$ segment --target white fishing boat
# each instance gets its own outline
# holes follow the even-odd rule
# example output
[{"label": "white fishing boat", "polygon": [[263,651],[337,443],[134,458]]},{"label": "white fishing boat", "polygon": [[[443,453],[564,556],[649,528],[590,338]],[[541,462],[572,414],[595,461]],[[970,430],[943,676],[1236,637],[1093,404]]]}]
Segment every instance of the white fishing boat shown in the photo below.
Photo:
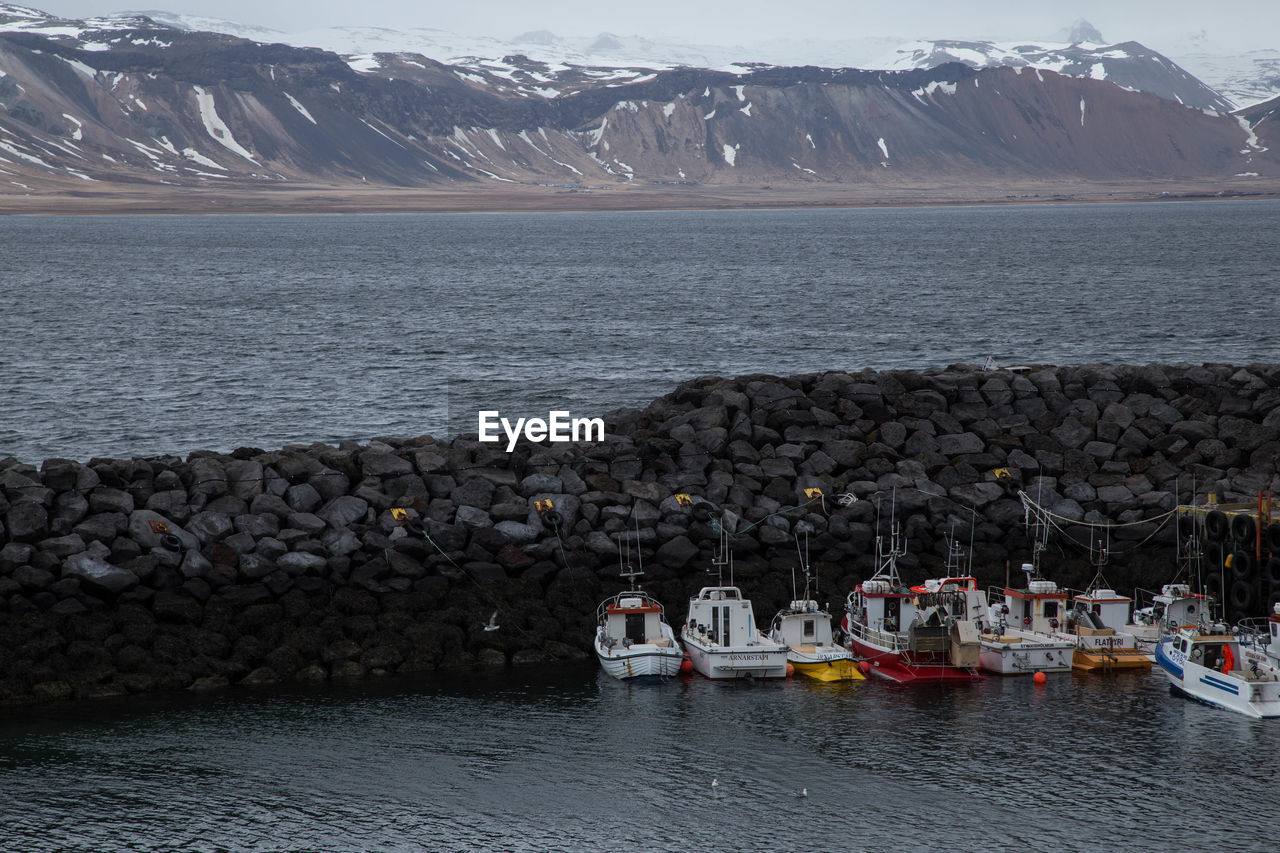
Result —
[{"label": "white fishing boat", "polygon": [[[848,650],[836,642],[833,636],[831,614],[810,597],[817,594],[816,577],[812,572],[807,561],[802,557],[805,579],[804,594],[775,615],[769,634],[772,640],[787,647],[787,661],[798,674],[824,681],[851,680],[865,680],[855,660]],[[795,594],[795,580],[793,571],[793,597]]]},{"label": "white fishing boat", "polygon": [[1068,595],[1052,581],[1040,578],[1034,564],[1024,564],[1022,569],[1029,575],[1024,589],[1003,588],[1002,599],[991,604],[988,620],[981,635],[981,665],[984,670],[1003,675],[1032,674],[1038,672],[1070,672],[1077,643],[1056,633],[1066,612]]},{"label": "white fishing boat", "polygon": [[[721,549],[714,561],[718,576],[718,585],[703,588],[689,602],[688,615],[682,627],[680,639],[695,671],[711,679],[784,678],[787,673],[787,647],[771,639],[757,629],[751,603],[732,582],[731,558],[727,546],[727,536],[722,532]],[[730,567],[730,585],[723,585],[723,568]]]},{"label": "white fishing boat", "polygon": [[1135,636],[1124,630],[1129,621],[1131,598],[1119,594],[1113,589],[1096,585],[1085,592],[1075,594],[1063,628],[1053,635],[1073,640],[1076,646],[1073,658],[1073,668],[1080,671],[1093,672],[1150,669],[1152,660],[1139,648]]},{"label": "white fishing boat", "polygon": [[[1202,572],[1203,550],[1193,524],[1189,535],[1184,535],[1179,516],[1177,538],[1179,544],[1179,570],[1173,582],[1163,585],[1159,594],[1140,589],[1134,591],[1138,599],[1131,620],[1124,630],[1133,636],[1139,648],[1154,661],[1155,646],[1163,638],[1174,634],[1182,627],[1197,627],[1201,634],[1226,633],[1226,624],[1214,624],[1211,611],[1215,602],[1212,598],[1194,591],[1191,581],[1202,590]],[[1178,578],[1185,578],[1185,582],[1177,582]]]},{"label": "white fishing boat", "polygon": [[1174,691],[1207,704],[1234,711],[1250,717],[1280,717],[1280,669],[1269,662],[1265,655],[1246,657],[1236,636],[1229,634],[1200,634],[1196,628],[1183,627],[1171,636],[1162,639],[1156,647],[1156,661],[1165,673]]},{"label": "white fishing boat", "polygon": [[[1183,583],[1164,584],[1159,593],[1150,594],[1151,605],[1133,609],[1133,622],[1125,625],[1125,632],[1131,634],[1142,651],[1150,655],[1154,655],[1155,646],[1162,638],[1173,635],[1180,627],[1200,627],[1203,632],[1208,632],[1211,600],[1204,595],[1192,592],[1191,585]],[[1137,595],[1149,594],[1139,589]]]},{"label": "white fishing boat", "polygon": [[621,577],[629,580],[631,588],[602,602],[597,611],[597,626],[594,647],[601,666],[608,675],[626,681],[662,681],[678,675],[684,659],[684,654],[670,625],[666,622],[662,605],[641,589],[637,580],[644,572],[631,570],[621,572]]}]

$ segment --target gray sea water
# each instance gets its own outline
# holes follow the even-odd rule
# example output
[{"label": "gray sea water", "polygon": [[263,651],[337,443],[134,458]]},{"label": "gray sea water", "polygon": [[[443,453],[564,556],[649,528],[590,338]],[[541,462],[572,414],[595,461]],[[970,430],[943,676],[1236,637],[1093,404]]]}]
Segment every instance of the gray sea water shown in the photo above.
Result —
[{"label": "gray sea water", "polygon": [[[1280,202],[780,212],[337,217],[0,218],[0,458],[124,456],[443,432],[465,425],[480,400],[517,412],[570,401],[580,415],[642,403],[695,375],[939,366],[994,357],[1000,363],[1275,361]],[[1159,850],[1272,850],[1279,813],[1274,768],[1280,721],[1252,721],[1170,696],[1160,674],[997,680],[951,690],[906,690],[878,683],[722,685],[698,679],[645,688],[616,684],[588,664],[337,685],[148,697],[0,711],[0,851],[498,851]]]},{"label": "gray sea water", "polygon": [[0,452],[33,463],[51,457],[133,456],[306,442],[473,431],[480,404],[523,415],[567,406],[575,416],[596,416],[622,405],[640,405],[694,376],[946,366],[952,363],[1112,363],[1276,361],[1280,202],[1228,202],[791,211],[352,216],[17,217],[0,219]]},{"label": "gray sea water", "polygon": [[1024,850],[1028,851],[1273,850],[1278,818],[1273,759],[1280,747],[1280,721],[1253,721],[1172,696],[1157,672],[1105,677],[1058,674],[1040,686],[1025,678],[998,679],[957,688],[905,689],[878,682],[822,684],[802,679],[745,686],[693,679],[633,687],[603,676],[593,663],[337,686],[137,698],[0,715],[0,848],[9,851],[645,851]]}]

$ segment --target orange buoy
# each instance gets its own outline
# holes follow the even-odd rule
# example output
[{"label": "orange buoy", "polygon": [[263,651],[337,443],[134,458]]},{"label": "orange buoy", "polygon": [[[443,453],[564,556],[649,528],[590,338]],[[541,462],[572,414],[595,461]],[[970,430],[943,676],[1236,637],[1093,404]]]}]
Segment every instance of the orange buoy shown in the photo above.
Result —
[{"label": "orange buoy", "polygon": [[786,665],[786,677],[790,678],[794,675],[795,671],[795,667],[792,663],[788,662]]},{"label": "orange buoy", "polygon": [[680,668],[680,674],[688,674],[693,672],[693,667],[692,662],[687,656],[682,662]]},{"label": "orange buoy", "polygon": [[1042,671],[1038,671],[1034,673],[1033,679],[1036,684],[1042,684],[1046,683],[1047,679],[1046,674]]},{"label": "orange buoy", "polygon": [[870,670],[870,664],[867,660],[863,660],[858,662],[859,669],[863,674],[867,674]]}]

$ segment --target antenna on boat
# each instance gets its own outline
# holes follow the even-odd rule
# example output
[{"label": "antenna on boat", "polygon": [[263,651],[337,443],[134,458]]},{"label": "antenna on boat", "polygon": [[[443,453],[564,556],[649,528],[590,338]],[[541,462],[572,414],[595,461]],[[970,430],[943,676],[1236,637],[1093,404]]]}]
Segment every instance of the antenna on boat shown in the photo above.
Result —
[{"label": "antenna on boat", "polygon": [[[721,526],[720,533],[720,539],[719,546],[713,557],[712,564],[717,574],[717,586],[723,586],[723,570],[726,564],[730,566],[731,578],[731,586],[732,584],[732,567],[731,556],[728,545],[727,530]],[[707,569],[709,574],[712,569]]]},{"label": "antenna on boat", "polygon": [[[796,545],[798,558],[804,572],[805,582],[803,600],[810,601],[811,575],[812,581],[813,599],[817,598],[817,590],[816,575],[812,575],[809,559],[808,530],[805,530],[805,542],[803,552],[801,552],[799,534],[793,533]],[[793,600],[796,600],[796,587],[793,567],[792,572]]]},{"label": "antenna on boat", "polygon": [[620,577],[628,580],[630,592],[639,590],[635,579],[644,575],[642,564],[642,557],[639,546],[639,531],[637,518],[636,543],[636,556],[640,564],[638,569],[632,566],[630,559],[630,537],[622,537],[626,545],[626,563],[624,568],[622,562],[623,546],[620,541],[619,545],[620,567]]}]

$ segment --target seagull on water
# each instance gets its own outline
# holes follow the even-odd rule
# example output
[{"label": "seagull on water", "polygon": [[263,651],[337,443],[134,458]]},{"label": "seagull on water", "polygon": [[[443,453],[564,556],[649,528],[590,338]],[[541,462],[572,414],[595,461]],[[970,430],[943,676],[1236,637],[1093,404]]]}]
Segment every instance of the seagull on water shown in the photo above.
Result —
[{"label": "seagull on water", "polygon": [[807,788],[803,788],[798,792],[797,796],[803,798],[808,796]]}]

